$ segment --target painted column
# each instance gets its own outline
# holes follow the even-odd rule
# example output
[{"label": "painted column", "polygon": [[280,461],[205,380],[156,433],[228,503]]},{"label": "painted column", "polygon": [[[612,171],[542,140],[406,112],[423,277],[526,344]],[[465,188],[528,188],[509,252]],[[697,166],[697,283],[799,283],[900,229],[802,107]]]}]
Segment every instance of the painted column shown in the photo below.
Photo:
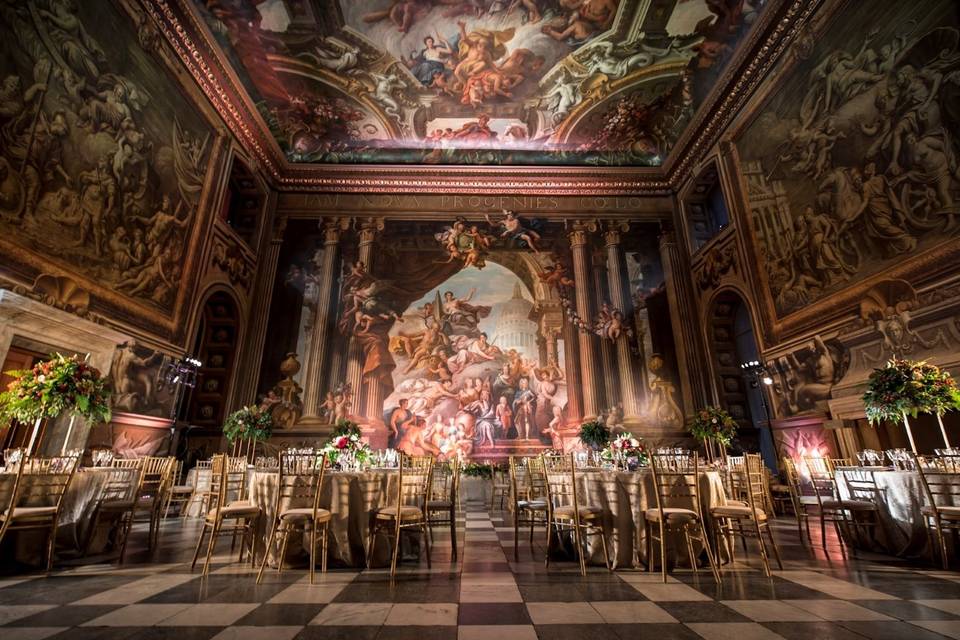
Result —
[{"label": "painted column", "polygon": [[[618,372],[617,358],[615,352],[614,343],[601,337],[598,344],[602,377],[597,389],[598,401],[602,409],[608,409],[622,402],[621,396]],[[610,302],[607,261],[602,253],[593,253],[593,260],[594,289],[597,309],[605,302]]]},{"label": "painted column", "polygon": [[258,260],[256,278],[249,315],[246,336],[237,368],[237,376],[231,401],[227,409],[232,411],[240,407],[254,403],[260,375],[269,314],[273,293],[279,254],[287,222],[287,217],[276,217],[274,221],[272,232]]},{"label": "painted column", "polygon": [[558,330],[552,327],[546,330],[546,362],[559,366],[558,353]]},{"label": "painted column", "polygon": [[671,327],[673,332],[681,385],[682,406],[685,414],[689,415],[695,408],[710,403],[710,386],[707,381],[707,367],[703,366],[703,349],[699,330],[696,325],[699,315],[693,293],[689,268],[672,229],[664,229],[660,237],[660,250],[671,320]]},{"label": "painted column", "polygon": [[324,248],[321,273],[322,277],[319,283],[315,316],[311,329],[310,347],[303,379],[304,399],[304,417],[314,417],[319,415],[319,408],[328,383],[326,372],[331,349],[331,340],[336,322],[336,305],[334,299],[334,292],[340,258],[339,243],[346,219],[329,219],[321,222],[320,226],[324,233]]},{"label": "painted column", "polygon": [[[378,233],[384,229],[384,218],[371,218],[362,219],[359,228],[359,242],[358,259],[365,264],[369,273],[374,273],[375,269],[374,250]],[[364,400],[362,409],[365,416],[372,421],[382,421],[382,406],[385,398],[384,387],[379,380],[371,380],[363,381],[362,376],[362,362],[361,360],[359,375],[360,385],[366,383],[364,387],[354,386],[354,397],[359,400],[361,387],[364,392],[362,396]],[[352,356],[350,362],[354,362]]]},{"label": "painted column", "polygon": [[[608,222],[604,237],[607,253],[607,267],[612,309],[622,313],[625,323],[633,316],[633,307],[625,258],[621,242],[621,234],[628,230],[627,222]],[[638,423],[643,413],[645,391],[641,386],[640,364],[632,352],[628,335],[624,331],[615,342],[616,357],[620,387],[620,394],[624,412],[624,423]]]},{"label": "painted column", "polygon": [[567,319],[562,325],[562,334],[564,342],[564,369],[568,398],[566,416],[568,424],[566,429],[575,431],[583,417],[582,389],[579,362],[579,345],[576,327]]},{"label": "painted column", "polygon": [[[581,319],[586,322],[592,322],[595,316],[595,310],[592,298],[593,280],[591,273],[590,249],[588,245],[589,234],[597,229],[596,222],[591,220],[585,221],[578,221],[573,222],[573,229],[569,235],[573,259],[576,300],[576,310]],[[599,415],[600,409],[596,386],[599,382],[597,338],[596,334],[575,329],[579,350],[580,369],[583,419],[587,421],[594,419]]]}]

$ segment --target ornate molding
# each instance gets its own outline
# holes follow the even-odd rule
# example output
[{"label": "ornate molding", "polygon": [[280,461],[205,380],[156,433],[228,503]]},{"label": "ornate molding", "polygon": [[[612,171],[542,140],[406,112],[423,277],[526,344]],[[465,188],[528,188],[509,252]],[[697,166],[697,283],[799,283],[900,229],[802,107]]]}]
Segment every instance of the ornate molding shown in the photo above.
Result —
[{"label": "ornate molding", "polygon": [[225,274],[233,285],[242,287],[246,292],[250,290],[255,271],[254,263],[240,248],[237,243],[227,241],[221,238],[217,238],[212,251],[212,264]]},{"label": "ornate molding", "polygon": [[716,245],[704,255],[703,259],[696,272],[695,279],[698,287],[702,292],[714,289],[718,286],[726,274],[738,271],[737,247],[733,241],[722,245]]}]

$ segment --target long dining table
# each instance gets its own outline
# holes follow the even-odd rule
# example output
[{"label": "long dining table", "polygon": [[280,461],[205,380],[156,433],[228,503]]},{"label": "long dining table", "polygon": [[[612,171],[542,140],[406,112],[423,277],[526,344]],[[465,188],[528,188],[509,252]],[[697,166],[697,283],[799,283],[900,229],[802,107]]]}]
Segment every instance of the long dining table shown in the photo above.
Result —
[{"label": "long dining table", "polygon": [[[932,559],[933,552],[921,510],[927,503],[922,481],[917,471],[858,467],[841,467],[836,470],[837,487],[842,498],[847,499],[852,497],[869,500],[875,503],[878,509],[879,527],[873,532],[861,527],[855,527],[850,533],[850,543],[857,548],[888,554],[904,558]],[[945,506],[960,506],[960,495],[937,495],[938,504]],[[934,470],[926,470],[925,474],[932,477],[939,473]],[[850,482],[853,482],[855,496],[851,496]]]},{"label": "long dining table", "polygon": [[[85,547],[93,555],[106,549],[108,539],[105,534],[112,522],[102,522],[98,532],[89,531],[94,513],[104,487],[110,478],[120,474],[130,473],[131,483],[135,480],[137,471],[132,469],[99,468],[81,467],[74,475],[63,499],[57,530],[57,548],[62,551],[83,551]],[[46,536],[30,532],[13,532],[2,542],[5,548],[0,553],[13,558],[19,563],[30,565],[42,564],[45,552]],[[16,472],[0,472],[0,504],[4,507],[9,503],[17,476]],[[39,501],[30,506],[44,506]]]}]

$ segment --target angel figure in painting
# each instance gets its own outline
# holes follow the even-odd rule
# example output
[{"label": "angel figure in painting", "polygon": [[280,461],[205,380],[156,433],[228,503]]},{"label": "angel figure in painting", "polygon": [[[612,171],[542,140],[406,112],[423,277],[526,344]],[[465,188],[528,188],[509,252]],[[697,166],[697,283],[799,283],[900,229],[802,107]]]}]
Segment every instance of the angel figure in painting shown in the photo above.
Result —
[{"label": "angel figure in painting", "polygon": [[555,260],[554,263],[538,273],[540,279],[547,287],[551,288],[560,293],[562,289],[574,286],[574,282],[567,274],[566,268],[560,260]]},{"label": "angel figure in painting", "polygon": [[486,213],[486,220],[491,226],[499,230],[501,229],[500,238],[507,238],[519,242],[521,247],[525,246],[530,248],[535,253],[539,255],[540,251],[537,245],[541,238],[540,234],[522,221],[514,212],[502,209],[504,217],[496,222]]},{"label": "angel figure in painting", "polygon": [[596,333],[602,338],[614,341],[618,340],[623,330],[623,314],[619,309],[615,309],[605,302],[602,306],[597,318],[595,326]]}]

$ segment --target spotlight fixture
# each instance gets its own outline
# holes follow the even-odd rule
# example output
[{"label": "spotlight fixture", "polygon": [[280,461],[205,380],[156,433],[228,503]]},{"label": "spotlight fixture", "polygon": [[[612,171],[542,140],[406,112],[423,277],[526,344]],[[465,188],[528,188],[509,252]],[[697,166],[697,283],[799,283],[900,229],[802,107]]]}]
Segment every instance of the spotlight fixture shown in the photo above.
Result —
[{"label": "spotlight fixture", "polygon": [[198,370],[203,365],[200,360],[192,356],[185,356],[178,359],[172,359],[164,364],[158,373],[157,390],[167,388],[173,396],[170,418],[175,423],[183,396],[182,392],[184,388],[191,389],[196,387]]}]

